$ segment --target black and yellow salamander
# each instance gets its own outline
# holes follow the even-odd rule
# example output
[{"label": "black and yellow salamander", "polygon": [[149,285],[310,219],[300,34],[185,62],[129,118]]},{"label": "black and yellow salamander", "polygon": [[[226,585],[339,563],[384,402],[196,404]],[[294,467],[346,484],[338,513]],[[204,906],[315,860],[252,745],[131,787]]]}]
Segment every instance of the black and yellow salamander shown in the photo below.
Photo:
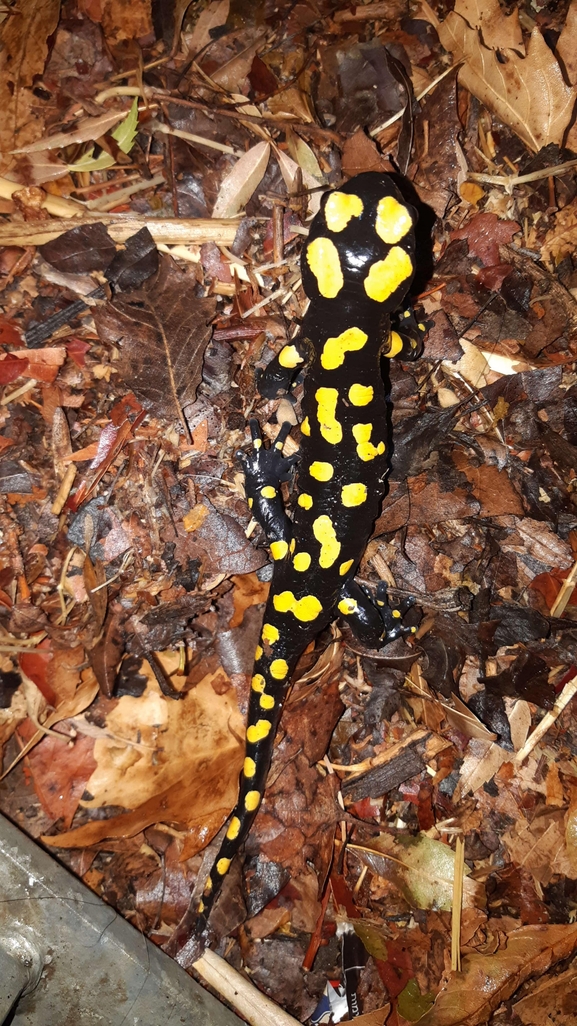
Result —
[{"label": "black and yellow salamander", "polygon": [[[245,755],[238,800],[197,908],[189,912],[169,943],[173,953],[192,935],[206,939],[208,917],[231,862],[248,833],[263,796],[277,728],[293,670],[304,649],[331,620],[342,615],[364,644],[376,649],[415,630],[402,625],[403,616],[414,600],[408,599],[397,608],[389,607],[384,584],[377,587],[374,600],[354,579],[380,507],[388,465],[386,446],[387,405],[380,364],[381,356],[413,359],[420,354],[424,327],[404,303],[415,268],[415,210],[404,201],[391,175],[371,172],[357,176],[337,190],[324,195],[319,213],[314,219],[302,256],[303,286],[311,301],[298,338],[285,346],[258,379],[260,393],[269,398],[289,389],[302,370],[307,368],[302,406],[302,440],[299,456],[283,457],[283,447],[291,425],[283,423],[272,446],[264,446],[257,421],[251,420],[252,450],[238,454],[245,470],[248,505],[266,535],[275,566],[252,676]],[[288,479],[298,461],[298,496],[292,520],[285,512],[279,484]]]}]

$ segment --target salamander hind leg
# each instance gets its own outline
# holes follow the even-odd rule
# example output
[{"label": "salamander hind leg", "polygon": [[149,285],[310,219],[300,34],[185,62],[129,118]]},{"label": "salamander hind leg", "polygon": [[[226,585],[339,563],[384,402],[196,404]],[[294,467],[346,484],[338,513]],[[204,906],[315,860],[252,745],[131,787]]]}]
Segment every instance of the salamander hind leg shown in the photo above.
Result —
[{"label": "salamander hind leg", "polygon": [[245,474],[245,487],[249,508],[253,516],[264,530],[274,559],[282,558],[286,555],[292,535],[292,524],[285,511],[280,486],[281,482],[289,480],[293,468],[298,461],[298,454],[286,458],[282,452],[285,441],[291,429],[290,423],[284,422],[281,426],[274,442],[267,448],[264,444],[257,419],[251,419],[249,423],[252,439],[252,450],[248,453],[241,451],[237,452],[237,457],[241,463]]},{"label": "salamander hind leg", "polygon": [[389,336],[381,354],[387,358],[398,357],[406,361],[415,360],[421,356],[423,349],[423,340],[432,323],[419,320],[412,306],[408,304],[403,308],[392,314]]},{"label": "salamander hind leg", "polygon": [[360,641],[366,646],[379,649],[401,637],[405,637],[416,633],[416,627],[403,626],[402,620],[409,609],[414,605],[416,600],[412,597],[405,599],[397,606],[391,606],[388,599],[387,585],[380,581],[376,588],[374,597],[352,579],[343,586],[337,608]]}]

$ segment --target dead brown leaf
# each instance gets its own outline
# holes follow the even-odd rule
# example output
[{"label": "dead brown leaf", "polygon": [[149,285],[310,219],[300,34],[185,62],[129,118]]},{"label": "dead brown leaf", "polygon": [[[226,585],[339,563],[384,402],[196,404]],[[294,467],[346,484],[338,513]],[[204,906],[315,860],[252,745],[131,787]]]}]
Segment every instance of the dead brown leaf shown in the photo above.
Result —
[{"label": "dead brown leaf", "polygon": [[459,72],[459,79],[466,88],[479,99],[519,136],[531,150],[536,152],[550,143],[561,144],[573,112],[577,89],[565,83],[560,65],[545,41],[538,27],[533,28],[526,57],[521,57],[511,50],[498,59],[496,52],[483,45],[479,31],[454,11],[441,23],[427,3],[423,5],[424,14],[436,27],[443,46],[452,54],[455,61],[465,61]]},{"label": "dead brown leaf", "polygon": [[419,1020],[420,1026],[479,1026],[487,1021],[489,1015],[527,979],[532,975],[545,973],[551,965],[569,956],[577,945],[577,925],[530,925],[508,933],[506,947],[499,949],[493,954],[469,954],[463,959],[462,972],[453,974],[443,990],[439,994],[432,1009]]},{"label": "dead brown leaf", "polygon": [[14,162],[10,154],[13,149],[33,141],[42,135],[43,123],[40,117],[31,118],[31,106],[38,106],[31,90],[36,77],[43,72],[48,51],[48,39],[56,30],[60,12],[60,0],[40,0],[32,4],[19,0],[10,9],[10,15],[4,19],[0,32],[0,107],[2,114],[0,125],[0,169],[3,174]]},{"label": "dead brown leaf", "polygon": [[142,288],[117,298],[95,311],[95,321],[99,335],[104,341],[122,347],[121,373],[129,386],[145,405],[170,420],[184,422],[183,408],[194,401],[201,377],[203,355],[210,336],[210,322],[217,304],[213,298],[196,299],[192,294],[193,284],[186,274],[180,270],[171,258],[164,256],[160,261],[158,274],[147,280]]}]

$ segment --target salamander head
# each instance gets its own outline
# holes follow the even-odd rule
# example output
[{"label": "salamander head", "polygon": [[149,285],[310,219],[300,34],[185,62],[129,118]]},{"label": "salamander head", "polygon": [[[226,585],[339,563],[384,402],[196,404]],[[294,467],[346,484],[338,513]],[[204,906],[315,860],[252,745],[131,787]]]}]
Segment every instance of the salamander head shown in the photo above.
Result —
[{"label": "salamander head", "polygon": [[390,311],[400,304],[410,285],[414,271],[414,238],[415,210],[404,201],[391,176],[384,173],[368,172],[356,176],[339,189],[324,195],[319,213],[314,218],[302,256],[302,274],[305,291],[310,298],[340,301],[344,299],[370,300]]}]

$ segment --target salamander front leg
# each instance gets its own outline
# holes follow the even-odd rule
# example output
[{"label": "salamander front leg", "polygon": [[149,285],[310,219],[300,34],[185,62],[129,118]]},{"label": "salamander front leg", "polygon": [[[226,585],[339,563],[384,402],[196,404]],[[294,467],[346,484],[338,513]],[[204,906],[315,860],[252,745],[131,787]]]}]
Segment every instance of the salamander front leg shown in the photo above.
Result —
[{"label": "salamander front leg", "polygon": [[291,429],[290,423],[284,422],[281,426],[274,442],[268,449],[264,445],[259,424],[256,419],[251,419],[249,423],[252,439],[252,450],[248,453],[239,450],[237,457],[242,464],[245,475],[245,486],[249,509],[266,534],[273,559],[282,559],[287,553],[289,544],[292,537],[292,523],[286,514],[280,489],[280,483],[289,479],[293,468],[298,461],[298,454],[286,458],[282,453],[284,443]]},{"label": "salamander front leg", "polygon": [[289,392],[300,372],[305,369],[310,360],[310,344],[299,336],[291,342],[284,346],[277,356],[271,361],[265,369],[256,372],[256,381],[259,392],[267,398],[276,398],[279,392]]},{"label": "salamander front leg", "polygon": [[386,582],[378,582],[374,597],[353,580],[344,585],[338,605],[338,610],[348,623],[355,634],[365,646],[378,649],[401,637],[405,637],[415,633],[417,628],[404,626],[402,620],[407,611],[416,603],[412,596],[404,600],[396,607],[389,604]]}]

